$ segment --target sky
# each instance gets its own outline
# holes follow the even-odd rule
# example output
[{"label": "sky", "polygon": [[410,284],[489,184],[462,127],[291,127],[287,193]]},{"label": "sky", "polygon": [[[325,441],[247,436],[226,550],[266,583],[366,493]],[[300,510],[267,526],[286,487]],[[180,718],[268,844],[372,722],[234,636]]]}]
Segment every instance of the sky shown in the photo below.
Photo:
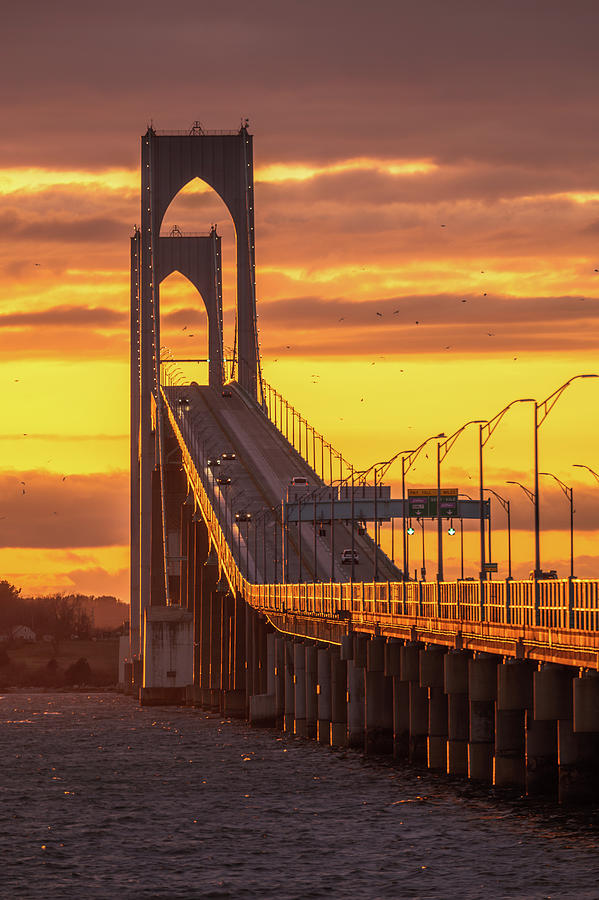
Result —
[{"label": "sky", "polygon": [[[4,411],[0,423],[0,575],[28,592],[66,590],[128,597],[128,352],[129,237],[139,218],[139,139],[151,122],[158,129],[186,129],[199,120],[206,129],[236,129],[247,115],[254,140],[257,285],[264,376],[357,466],[366,466],[442,431],[449,434],[471,419],[489,418],[516,397],[543,399],[573,375],[599,372],[596,350],[599,313],[599,166],[596,104],[598,7],[595,2],[553,0],[483,3],[466,0],[372,0],[367,5],[329,0],[236,0],[133,4],[23,1],[4,11],[0,82],[0,370]],[[540,429],[540,466],[575,488],[577,573],[597,576],[598,484],[578,463],[599,470],[597,410],[599,382],[576,380]],[[532,505],[511,479],[531,487],[532,417],[530,404],[521,404],[506,416],[485,449],[486,483],[512,501],[515,574],[526,575],[532,567]],[[233,344],[234,236],[224,205],[197,181],[187,186],[168,209],[163,227],[206,232],[214,222],[223,238],[226,344]],[[162,342],[178,354],[205,356],[205,317],[201,300],[182,276],[171,275],[162,286]],[[568,574],[568,502],[554,481],[542,479],[543,566]],[[469,427],[443,463],[443,482],[466,492],[477,490],[476,431]],[[433,453],[421,456],[409,479],[414,488],[434,484]],[[493,506],[494,547],[505,575],[504,513]],[[478,573],[475,532],[465,540],[466,573]],[[457,574],[458,541],[446,541],[447,574]]]}]

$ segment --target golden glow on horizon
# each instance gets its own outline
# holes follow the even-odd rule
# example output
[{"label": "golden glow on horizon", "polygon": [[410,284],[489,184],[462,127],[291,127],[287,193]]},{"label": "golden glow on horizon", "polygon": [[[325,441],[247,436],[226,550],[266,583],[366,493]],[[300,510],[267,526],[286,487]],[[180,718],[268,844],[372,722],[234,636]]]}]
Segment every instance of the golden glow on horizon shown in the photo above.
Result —
[{"label": "golden glow on horizon", "polygon": [[[39,167],[8,167],[0,169],[0,195],[9,195],[19,193],[39,193],[55,187],[72,187],[86,189],[99,189],[103,191],[125,194],[137,193],[139,186],[139,171],[135,169],[114,168],[96,171],[47,169]],[[375,171],[395,176],[426,174],[436,171],[439,167],[430,160],[382,160],[367,158],[356,158],[318,166],[300,163],[275,163],[255,167],[255,181],[276,184],[292,181],[305,181],[323,175],[357,171]],[[206,183],[196,178],[186,185],[187,193],[205,193],[213,191]]]},{"label": "golden glow on horizon", "polygon": [[104,191],[117,191],[121,193],[130,193],[139,191],[139,176],[138,171],[118,168],[97,171],[75,170],[58,170],[29,167],[12,167],[10,168],[0,168],[0,195],[8,195],[21,192],[38,193],[56,187],[98,188]]},{"label": "golden glow on horizon", "polygon": [[255,176],[257,181],[275,184],[293,181],[301,182],[310,180],[319,176],[357,171],[374,171],[389,175],[398,176],[426,174],[437,171],[440,167],[430,160],[388,160],[363,157],[359,157],[332,163],[320,165],[301,163],[275,163],[261,167],[256,167]]}]

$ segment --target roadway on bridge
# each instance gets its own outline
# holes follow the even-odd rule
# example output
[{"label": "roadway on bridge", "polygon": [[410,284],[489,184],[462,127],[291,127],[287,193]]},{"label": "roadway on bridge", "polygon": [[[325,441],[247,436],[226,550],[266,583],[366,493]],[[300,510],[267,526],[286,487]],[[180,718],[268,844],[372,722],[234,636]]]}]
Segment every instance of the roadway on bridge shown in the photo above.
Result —
[{"label": "roadway on bridge", "polygon": [[[232,396],[225,396],[219,391],[193,383],[189,386],[166,389],[167,399],[180,424],[182,432],[242,571],[250,581],[331,581],[351,581],[351,565],[341,564],[341,552],[352,547],[351,525],[337,522],[334,528],[334,572],[331,571],[331,522],[302,523],[301,534],[295,524],[288,528],[287,564],[283,565],[281,517],[281,503],[294,476],[304,476],[314,488],[325,484],[269,420],[258,405],[251,400],[234,384],[226,387]],[[374,581],[374,543],[368,534],[360,535],[356,529],[354,544],[360,559],[354,566],[354,581]],[[377,581],[401,581],[401,573],[379,548],[377,563]],[[252,517],[249,521],[244,519],[246,512]],[[214,459],[220,459],[220,465],[214,465]],[[235,459],[223,458],[234,453]]]}]

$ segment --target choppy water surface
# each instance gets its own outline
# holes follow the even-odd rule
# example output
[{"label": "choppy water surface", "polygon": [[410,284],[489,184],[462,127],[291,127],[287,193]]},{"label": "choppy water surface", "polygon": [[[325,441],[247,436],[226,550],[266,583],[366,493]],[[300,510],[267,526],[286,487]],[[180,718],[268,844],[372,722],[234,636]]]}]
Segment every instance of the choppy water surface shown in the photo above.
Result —
[{"label": "choppy water surface", "polygon": [[114,694],[14,694],[0,697],[0,834],[3,847],[0,886],[1,898],[193,898],[197,897],[282,898],[354,897],[445,898],[599,898],[599,829],[581,817],[567,817],[554,807],[531,808],[524,802],[506,802],[443,778],[363,760],[359,754],[341,753],[193,710],[165,708],[141,709],[133,700]]}]

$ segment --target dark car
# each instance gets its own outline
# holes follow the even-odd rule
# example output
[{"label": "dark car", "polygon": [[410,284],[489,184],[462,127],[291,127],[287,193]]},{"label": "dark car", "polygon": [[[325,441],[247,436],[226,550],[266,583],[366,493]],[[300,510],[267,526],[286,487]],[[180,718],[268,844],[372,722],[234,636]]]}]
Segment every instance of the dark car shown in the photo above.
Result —
[{"label": "dark car", "polygon": [[229,477],[224,476],[220,476],[216,478],[216,483],[219,485],[226,485],[231,484],[231,478]]},{"label": "dark car", "polygon": [[207,465],[209,468],[213,468],[219,466],[220,466],[221,462],[220,458],[216,457],[210,457],[207,461]]},{"label": "dark car", "polygon": [[249,511],[239,511],[235,513],[235,517],[236,521],[247,521],[251,520],[252,516]]},{"label": "dark car", "polygon": [[354,565],[359,563],[359,556],[357,551],[349,549],[344,549],[341,554],[341,564],[352,564],[352,553]]},{"label": "dark car", "polygon": [[225,452],[221,453],[221,459],[224,460],[235,460],[236,458],[236,453],[231,451],[227,452]]},{"label": "dark car", "polygon": [[228,389],[223,389],[221,392],[221,396],[225,398],[231,398],[232,396],[232,391]]}]

